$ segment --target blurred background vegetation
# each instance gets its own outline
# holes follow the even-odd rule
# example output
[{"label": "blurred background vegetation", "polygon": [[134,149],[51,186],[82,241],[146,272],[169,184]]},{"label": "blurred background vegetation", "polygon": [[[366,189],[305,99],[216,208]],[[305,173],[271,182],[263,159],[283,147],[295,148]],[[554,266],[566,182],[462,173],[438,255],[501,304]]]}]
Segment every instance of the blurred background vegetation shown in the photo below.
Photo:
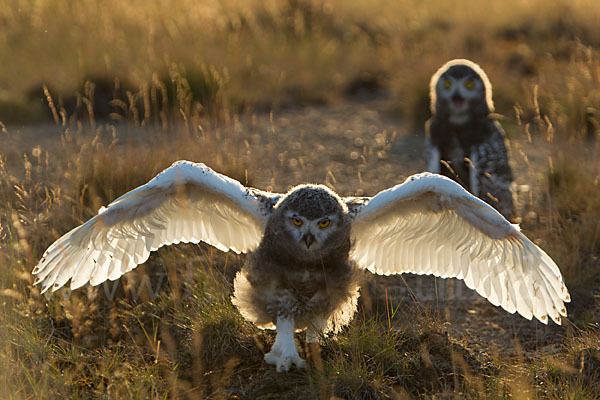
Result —
[{"label": "blurred background vegetation", "polygon": [[[11,398],[331,398],[365,399],[386,398],[599,398],[600,389],[600,155],[600,2],[591,0],[523,1],[344,0],[222,0],[218,1],[6,0],[0,8],[0,365],[0,385]],[[200,161],[249,185],[281,191],[298,181],[319,180],[346,194],[371,194],[399,181],[424,163],[414,151],[398,165],[400,144],[422,143],[423,122],[429,117],[428,83],[438,67],[452,58],[469,58],[480,64],[493,82],[496,111],[510,141],[517,182],[522,185],[522,228],[558,262],[573,297],[566,328],[547,328],[519,319],[493,320],[492,305],[478,321],[482,330],[458,334],[450,330],[446,316],[417,302],[397,305],[372,286],[353,324],[338,337],[329,339],[311,369],[282,376],[262,364],[263,350],[272,344],[273,336],[243,321],[230,302],[231,280],[244,259],[203,246],[178,246],[157,251],[146,264],[113,285],[44,297],[32,283],[31,270],[47,245],[124,192],[144,182],[178,158]],[[315,106],[332,113],[350,101],[355,109],[381,107],[377,118],[389,118],[399,131],[386,130],[371,120],[340,133],[326,124],[334,120],[310,119]],[[485,329],[507,333],[515,340],[509,351],[492,354]],[[307,114],[304,127],[294,127],[293,114]]]},{"label": "blurred background vegetation", "polygon": [[[386,89],[394,95],[389,108],[419,125],[427,116],[427,83],[432,73],[448,59],[469,57],[482,65],[495,85],[495,101],[500,114],[522,113],[521,120],[550,119],[556,128],[566,129],[568,135],[595,134],[600,121],[599,66],[600,31],[597,27],[600,5],[594,0],[522,1],[495,1],[483,3],[473,0],[457,2],[428,0],[370,1],[275,0],[219,1],[164,0],[148,3],[143,1],[93,0],[46,0],[26,1],[8,0],[0,10],[3,29],[0,36],[0,121],[38,121],[45,118],[48,110],[44,86],[71,115],[77,107],[84,113],[88,102],[93,102],[102,116],[127,113],[132,102],[143,103],[145,95],[165,96],[175,108],[184,100],[176,97],[176,78],[183,77],[191,95],[208,114],[274,109],[292,104],[334,102],[356,91]],[[535,102],[540,105],[539,115],[526,113]],[[115,97],[126,102],[107,105]]]}]

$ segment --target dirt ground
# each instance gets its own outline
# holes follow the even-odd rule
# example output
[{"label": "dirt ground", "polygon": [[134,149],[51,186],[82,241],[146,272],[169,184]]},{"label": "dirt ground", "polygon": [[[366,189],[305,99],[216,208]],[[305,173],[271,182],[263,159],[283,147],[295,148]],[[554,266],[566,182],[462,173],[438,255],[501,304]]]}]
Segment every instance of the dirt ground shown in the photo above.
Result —
[{"label": "dirt ground", "polygon": [[[251,167],[248,172],[251,184],[262,189],[285,191],[292,185],[307,182],[326,184],[343,195],[371,195],[401,182],[408,176],[425,170],[425,137],[422,131],[411,131],[404,122],[385,111],[388,99],[383,96],[351,100],[338,104],[287,109],[268,114],[258,114],[240,118],[234,122],[234,128],[247,143],[240,143],[248,148]],[[487,351],[506,356],[517,356],[533,352],[552,355],[555,351],[557,339],[565,335],[567,327],[546,326],[536,321],[528,321],[517,315],[512,315],[490,304],[465,286],[461,281],[436,279],[432,277],[376,277],[375,291],[380,294],[387,292],[393,304],[398,304],[402,307],[429,307],[438,312],[448,324],[449,332],[455,337]],[[531,217],[531,208],[540,189],[540,174],[547,168],[549,148],[541,138],[531,142],[525,137],[511,140],[512,164],[517,183],[520,216]],[[8,127],[8,132],[0,135],[0,145],[9,168],[17,177],[22,169],[23,154],[30,154],[33,147],[40,146],[49,151],[60,142],[60,128],[48,124],[34,127]],[[128,135],[140,134],[140,130],[129,130]]]}]

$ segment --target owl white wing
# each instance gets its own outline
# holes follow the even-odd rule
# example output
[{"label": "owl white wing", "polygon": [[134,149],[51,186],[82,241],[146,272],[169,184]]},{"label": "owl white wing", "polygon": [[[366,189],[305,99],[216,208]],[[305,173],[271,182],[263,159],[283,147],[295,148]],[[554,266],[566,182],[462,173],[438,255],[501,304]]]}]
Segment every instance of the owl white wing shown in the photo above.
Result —
[{"label": "owl white wing", "polygon": [[442,278],[453,277],[464,280],[468,287],[475,290],[493,304],[503,308],[511,313],[517,312],[529,320],[534,316],[543,323],[547,323],[549,315],[558,325],[566,314],[564,302],[569,302],[570,298],[558,267],[548,255],[520,232],[518,225],[512,225],[490,206],[470,194],[454,181],[440,175],[425,173],[409,177],[404,183],[379,193],[362,205],[354,199],[352,235],[355,243],[351,256],[361,266],[374,273],[388,275],[408,272],[418,274],[431,274]]},{"label": "owl white wing", "polygon": [[32,270],[37,277],[34,283],[42,283],[42,291],[59,289],[71,278],[71,289],[78,288],[88,282],[96,286],[108,279],[114,280],[147,260],[151,252],[165,245],[182,242],[206,242],[224,251],[245,252],[256,247],[261,240],[266,219],[280,195],[247,188],[237,181],[217,173],[204,165],[185,161],[178,161],[145,184],[125,194],[114,201],[106,208],[102,207],[96,216],[62,236],[47,249],[38,265]]}]

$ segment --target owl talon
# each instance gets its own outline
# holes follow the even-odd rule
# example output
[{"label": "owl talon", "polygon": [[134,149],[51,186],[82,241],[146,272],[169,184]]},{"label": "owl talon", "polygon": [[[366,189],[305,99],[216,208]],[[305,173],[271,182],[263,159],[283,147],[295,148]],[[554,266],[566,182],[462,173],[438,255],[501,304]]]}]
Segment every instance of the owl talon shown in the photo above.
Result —
[{"label": "owl talon", "polygon": [[297,368],[300,369],[301,369],[305,368],[306,364],[306,361],[298,356],[296,356],[296,357],[292,359],[292,361]]},{"label": "owl talon", "polygon": [[281,357],[278,362],[276,367],[277,372],[288,372],[293,363],[298,369],[302,369],[306,366],[306,361],[302,359],[297,355],[295,356]]},{"label": "owl talon", "polygon": [[273,365],[277,365],[278,362],[281,356],[281,353],[273,351],[269,352],[264,355],[264,359],[267,364]]},{"label": "owl talon", "polygon": [[276,371],[280,373],[284,372],[288,372],[290,367],[292,363],[292,361],[291,357],[287,357],[283,358],[280,358],[277,363],[276,370]]}]

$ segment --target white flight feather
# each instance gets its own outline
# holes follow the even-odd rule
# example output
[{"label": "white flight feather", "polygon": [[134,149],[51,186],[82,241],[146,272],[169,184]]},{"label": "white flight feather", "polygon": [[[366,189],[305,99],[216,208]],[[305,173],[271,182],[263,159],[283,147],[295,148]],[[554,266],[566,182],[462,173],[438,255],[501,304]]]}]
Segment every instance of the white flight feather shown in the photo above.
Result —
[{"label": "white flight feather", "polygon": [[353,220],[352,233],[354,244],[351,257],[363,267],[375,273],[387,275],[408,272],[418,274],[432,274],[439,277],[457,277],[492,303],[512,313],[517,312],[528,320],[534,316],[542,322],[547,323],[549,315],[556,323],[561,324],[560,315],[566,315],[565,304],[570,298],[558,268],[548,255],[521,233],[518,226],[510,223],[489,205],[467,192],[459,185],[443,176],[424,173],[409,178],[402,184],[381,192],[369,200],[358,212]]},{"label": "white flight feather", "polygon": [[147,260],[151,252],[171,243],[203,241],[224,251],[245,252],[256,247],[261,240],[267,216],[261,207],[260,199],[278,196],[246,188],[237,181],[215,172],[204,165],[183,161],[178,161],[145,184],[121,196],[106,207],[102,207],[96,216],[62,236],[46,250],[42,259],[32,272],[37,275],[36,283],[42,283],[42,290],[57,290],[71,278],[71,288],[75,289],[89,282],[94,286],[108,279],[114,280]]}]

